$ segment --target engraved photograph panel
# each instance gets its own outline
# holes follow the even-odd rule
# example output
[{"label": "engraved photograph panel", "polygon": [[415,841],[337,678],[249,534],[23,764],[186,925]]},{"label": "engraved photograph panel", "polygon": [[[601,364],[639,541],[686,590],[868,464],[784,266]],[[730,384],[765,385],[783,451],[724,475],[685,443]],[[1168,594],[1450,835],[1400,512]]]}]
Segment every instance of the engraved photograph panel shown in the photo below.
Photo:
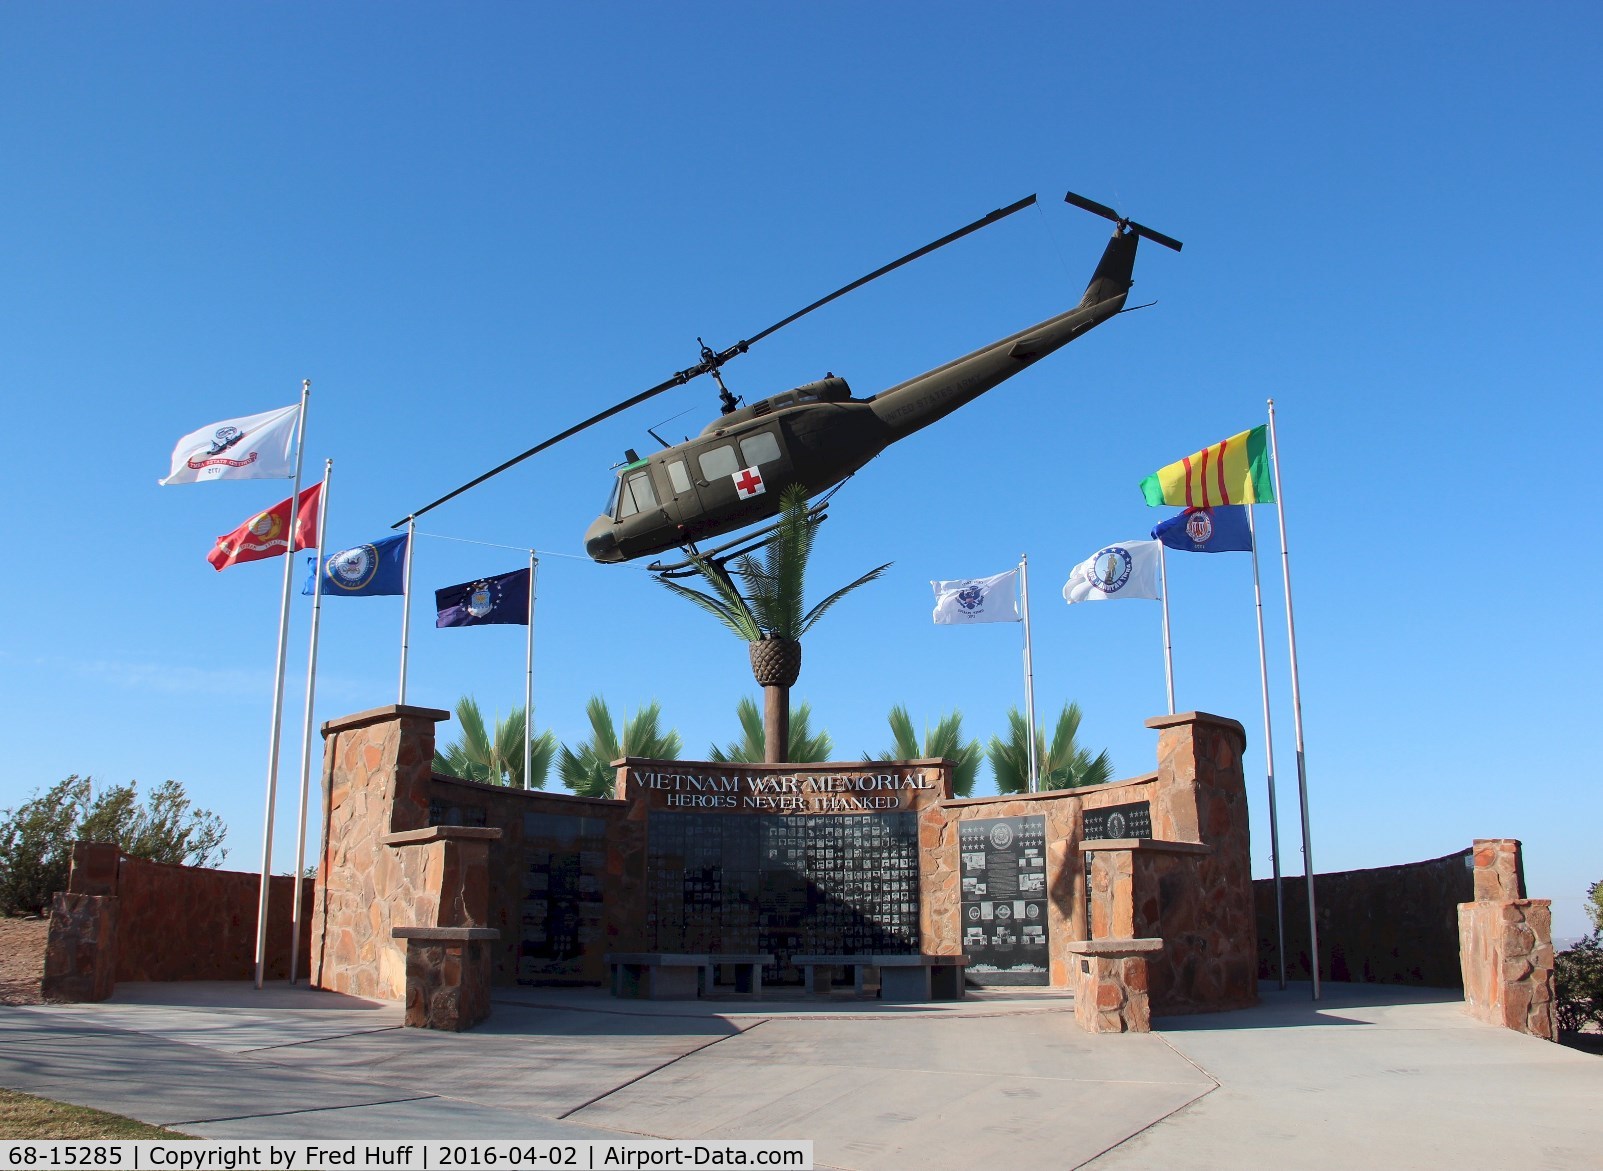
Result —
[{"label": "engraved photograph panel", "polygon": [[1047,913],[1045,817],[1037,816],[966,820],[959,823],[962,942],[963,952],[971,958],[966,975],[978,985],[1048,985],[1050,978]]},{"label": "engraved photograph panel", "polygon": [[603,936],[603,881],[606,863],[606,822],[601,818],[529,813],[524,816],[524,846],[520,860],[523,868],[517,979],[521,983],[593,982],[600,974],[599,965],[586,972],[584,961],[586,946],[596,944]]}]

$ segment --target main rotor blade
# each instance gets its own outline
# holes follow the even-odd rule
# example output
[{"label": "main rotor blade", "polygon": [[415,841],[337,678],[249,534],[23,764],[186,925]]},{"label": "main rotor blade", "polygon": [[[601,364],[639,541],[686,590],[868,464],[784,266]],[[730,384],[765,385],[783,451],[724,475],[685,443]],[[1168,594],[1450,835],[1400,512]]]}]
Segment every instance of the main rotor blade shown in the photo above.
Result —
[{"label": "main rotor blade", "polygon": [[1036,203],[1036,195],[1032,194],[1024,199],[994,211],[974,222],[902,257],[850,283],[777,322],[740,343],[737,348],[743,352],[745,348],[824,305],[865,284],[931,252]]},{"label": "main rotor blade", "polygon": [[1065,202],[1097,215],[1115,222],[1123,222],[1123,218],[1113,209],[1072,192],[1068,192],[1065,196]]},{"label": "main rotor blade", "polygon": [[677,373],[670,378],[547,439],[426,505],[390,526],[397,528],[523,461],[584,430],[665,391],[718,368],[737,354],[746,352],[749,346],[829,302],[889,272],[1035,203],[1037,196],[1033,195],[991,213],[972,223],[892,262],[843,287],[746,339],[718,352],[706,351],[702,361]]},{"label": "main rotor blade", "polygon": [[615,405],[545,440],[417,510],[408,517],[394,523],[391,528],[400,528],[416,517],[420,516],[532,456],[596,424],[671,388],[682,384],[703,370],[691,368],[625,401]]}]

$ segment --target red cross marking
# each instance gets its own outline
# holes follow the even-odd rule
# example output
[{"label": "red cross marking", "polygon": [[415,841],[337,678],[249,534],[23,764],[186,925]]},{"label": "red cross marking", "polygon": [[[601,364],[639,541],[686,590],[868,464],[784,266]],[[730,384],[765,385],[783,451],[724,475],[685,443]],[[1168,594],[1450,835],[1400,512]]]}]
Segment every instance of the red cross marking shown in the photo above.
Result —
[{"label": "red cross marking", "polygon": [[735,479],[735,485],[742,496],[754,495],[762,486],[761,476],[753,471],[753,469],[748,468],[742,470]]}]

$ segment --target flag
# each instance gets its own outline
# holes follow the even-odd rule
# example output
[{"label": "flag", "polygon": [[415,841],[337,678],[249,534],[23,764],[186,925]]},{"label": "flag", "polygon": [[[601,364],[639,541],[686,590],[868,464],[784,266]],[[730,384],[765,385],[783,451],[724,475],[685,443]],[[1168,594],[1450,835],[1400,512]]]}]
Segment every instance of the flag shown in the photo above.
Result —
[{"label": "flag", "polygon": [[299,403],[281,409],[210,424],[186,435],[178,441],[173,453],[170,475],[158,483],[167,485],[226,479],[294,478],[293,447],[300,410]]},{"label": "flag", "polygon": [[1157,582],[1160,542],[1153,540],[1121,542],[1104,547],[1072,570],[1062,592],[1067,603],[1135,598],[1159,599],[1160,595]]},{"label": "flag", "polygon": [[1140,482],[1148,506],[1168,505],[1194,507],[1275,502],[1266,426],[1261,425],[1233,436],[1165,467]]},{"label": "flag", "polygon": [[986,578],[931,582],[936,598],[933,619],[936,624],[962,624],[986,622],[1014,622],[1022,620],[1017,603],[1016,569]]},{"label": "flag", "polygon": [[289,498],[254,516],[229,533],[217,538],[207,560],[219,571],[235,564],[259,560],[313,547],[315,543],[322,486],[320,482],[303,490],[299,496],[293,547],[288,540],[291,502]]},{"label": "flag", "polygon": [[[337,551],[322,559],[322,593],[324,597],[399,595],[404,594],[408,536],[404,534]],[[308,576],[301,592],[310,596],[314,591],[316,558],[307,558]]]},{"label": "flag", "polygon": [[436,626],[440,628],[493,624],[529,624],[530,570],[524,569],[436,590],[437,612]]},{"label": "flag", "polygon": [[1245,505],[1229,505],[1213,508],[1191,508],[1161,522],[1151,530],[1151,536],[1170,549],[1191,552],[1216,553],[1232,551],[1252,551],[1253,542]]}]

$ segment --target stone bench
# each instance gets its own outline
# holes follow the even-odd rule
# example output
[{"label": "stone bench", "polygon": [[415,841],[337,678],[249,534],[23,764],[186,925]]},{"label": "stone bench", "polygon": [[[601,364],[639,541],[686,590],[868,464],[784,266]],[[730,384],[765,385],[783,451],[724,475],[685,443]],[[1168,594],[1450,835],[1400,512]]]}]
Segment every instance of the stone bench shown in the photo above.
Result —
[{"label": "stone bench", "polygon": [[881,1000],[896,1002],[915,1002],[962,999],[965,993],[964,970],[970,958],[962,955],[894,954],[807,954],[791,956],[791,962],[803,970],[804,986],[809,995],[829,994],[834,967],[852,969],[854,991],[863,995],[865,969],[872,968],[879,970]]},{"label": "stone bench", "polygon": [[711,996],[717,991],[716,974],[718,965],[729,965],[735,967],[735,982],[730,994],[754,997],[761,995],[763,966],[775,963],[771,954],[643,953],[608,953],[605,958],[612,974],[611,989],[613,996],[623,998],[668,999],[693,999],[701,995]]}]

